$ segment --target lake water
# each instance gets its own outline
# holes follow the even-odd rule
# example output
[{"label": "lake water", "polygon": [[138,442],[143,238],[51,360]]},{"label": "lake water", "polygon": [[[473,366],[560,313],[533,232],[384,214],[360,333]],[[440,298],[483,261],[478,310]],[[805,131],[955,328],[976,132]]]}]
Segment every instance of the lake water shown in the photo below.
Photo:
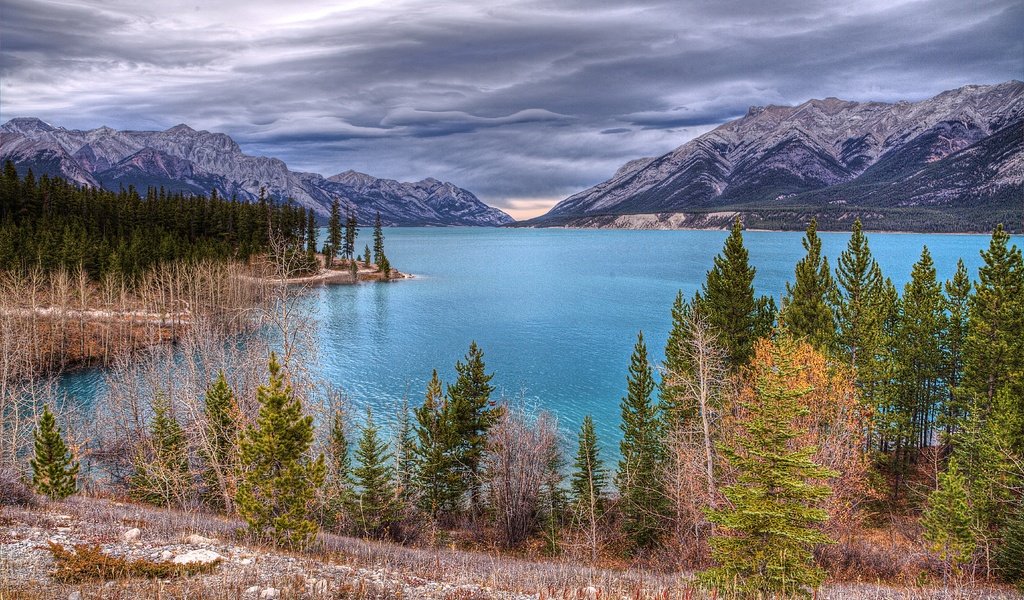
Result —
[{"label": "lake water", "polygon": [[[643,330],[653,362],[661,360],[670,322],[670,307],[679,288],[688,297],[698,289],[728,233],[723,231],[648,231],[451,228],[385,229],[385,244],[391,264],[418,277],[388,284],[325,287],[312,290],[319,331],[321,373],[343,388],[356,406],[371,405],[377,414],[392,415],[406,394],[413,406],[421,402],[425,385],[435,367],[444,381],[453,381],[455,361],[462,358],[473,339],[480,345],[499,392],[555,413],[566,432],[576,432],[584,415],[592,414],[606,457],[617,454],[620,399],[625,391],[627,365],[638,331]],[[974,278],[990,236],[894,234],[868,234],[871,247],[885,274],[902,290],[924,244],[930,248],[941,281],[950,277],[962,257]],[[745,232],[744,240],[757,271],[756,289],[779,300],[797,262],[804,255],[799,232]],[[87,403],[97,392],[97,371],[68,375],[66,388]],[[822,233],[823,249],[834,269],[836,256],[845,248],[849,233]],[[370,230],[362,230],[357,248],[370,240]]]}]

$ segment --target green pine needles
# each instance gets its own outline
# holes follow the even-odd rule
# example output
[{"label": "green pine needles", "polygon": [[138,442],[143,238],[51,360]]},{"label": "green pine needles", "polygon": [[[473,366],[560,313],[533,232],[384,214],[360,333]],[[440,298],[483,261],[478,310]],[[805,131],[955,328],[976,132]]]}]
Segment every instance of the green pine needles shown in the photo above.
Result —
[{"label": "green pine needles", "polygon": [[379,429],[374,422],[372,412],[367,409],[367,414],[355,452],[358,465],[353,471],[353,477],[357,491],[352,496],[351,516],[360,534],[364,536],[381,539],[388,536],[398,521],[400,510],[400,504],[394,484],[395,470],[391,464],[392,456],[388,450],[388,444],[380,438]]},{"label": "green pine needles", "polygon": [[34,432],[34,457],[29,461],[33,472],[32,484],[36,491],[52,499],[61,500],[77,492],[77,476],[80,465],[73,458],[62,437],[60,429],[48,405],[44,405],[43,410]]},{"label": "green pine needles", "polygon": [[812,219],[802,242],[807,253],[805,257],[798,262],[795,269],[795,282],[791,286],[787,281],[780,319],[793,337],[805,340],[820,351],[829,351],[834,343],[835,329],[834,317],[830,301],[835,297],[835,284],[832,278],[827,259],[821,255],[821,239],[817,236],[817,219]]},{"label": "green pine needles", "polygon": [[287,547],[303,547],[312,542],[318,532],[318,524],[313,520],[315,492],[324,482],[326,468],[322,454],[313,460],[309,455],[313,439],[313,421],[311,416],[304,415],[301,401],[286,382],[276,355],[272,353],[268,364],[269,382],[256,390],[260,407],[256,422],[244,431],[239,444],[242,475],[236,498],[239,513],[247,523],[250,535]]},{"label": "green pine needles", "polygon": [[720,450],[737,474],[736,483],[721,488],[730,506],[708,511],[708,519],[718,526],[711,541],[712,554],[718,566],[702,573],[701,580],[711,587],[744,597],[808,595],[808,590],[822,584],[825,572],[815,566],[812,553],[815,545],[831,541],[818,527],[827,520],[827,513],[816,505],[832,493],[830,488],[820,482],[836,474],[813,462],[814,446],[799,445],[797,439],[801,432],[796,425],[797,418],[807,413],[800,400],[810,389],[793,389],[790,382],[800,368],[793,360],[793,343],[786,339],[772,346],[773,361],[777,368],[764,372],[757,381],[753,398],[743,404],[736,447],[720,446]]}]

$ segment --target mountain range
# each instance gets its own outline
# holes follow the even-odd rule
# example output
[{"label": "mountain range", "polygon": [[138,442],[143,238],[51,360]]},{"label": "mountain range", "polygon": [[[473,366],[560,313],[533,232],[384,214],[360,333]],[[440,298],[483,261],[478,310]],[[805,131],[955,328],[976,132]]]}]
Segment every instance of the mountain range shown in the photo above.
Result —
[{"label": "mountain range", "polygon": [[350,171],[327,177],[314,173],[292,171],[279,159],[244,154],[237,143],[226,134],[197,131],[182,123],[164,131],[120,131],[105,127],[84,131],[55,127],[36,118],[13,118],[0,127],[0,160],[11,160],[21,172],[31,168],[37,176],[44,174],[63,177],[78,184],[115,190],[132,185],[144,193],[149,186],[200,195],[216,190],[220,195],[249,201],[257,199],[263,187],[269,197],[281,200],[289,198],[322,216],[328,216],[332,200],[340,200],[343,212],[353,209],[360,223],[372,223],[378,213],[386,225],[454,225],[499,226],[515,221],[511,216],[480,201],[474,194],[455,185],[430,178],[415,182],[399,182]]},{"label": "mountain range", "polygon": [[815,215],[821,228],[846,229],[859,217],[869,229],[921,231],[989,231],[999,221],[1019,232],[1024,211],[1024,82],[1014,80],[1002,84],[965,86],[919,102],[853,102],[832,98],[810,100],[797,106],[752,106],[745,116],[726,123],[661,156],[630,161],[606,181],[557,203],[547,214],[516,225],[642,228],[710,228],[726,226],[738,214],[749,228],[800,229]]}]

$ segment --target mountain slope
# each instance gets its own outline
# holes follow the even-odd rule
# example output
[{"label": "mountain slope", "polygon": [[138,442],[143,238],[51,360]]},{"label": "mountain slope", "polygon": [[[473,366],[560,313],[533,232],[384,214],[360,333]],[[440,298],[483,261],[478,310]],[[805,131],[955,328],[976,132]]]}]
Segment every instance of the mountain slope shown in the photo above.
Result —
[{"label": "mountain slope", "polygon": [[727,123],[662,156],[629,162],[610,179],[561,201],[545,215],[520,224],[535,225],[670,227],[685,226],[717,226],[734,214],[750,215],[747,225],[800,229],[813,214],[830,227],[845,228],[858,216],[871,228],[897,228],[928,231],[986,230],[1001,220],[1019,228],[1024,197],[1024,82],[1012,81],[997,85],[963,87],[917,103],[850,102],[832,98],[808,101],[796,107],[752,107],[744,117]]},{"label": "mountain slope", "polygon": [[35,118],[15,118],[0,126],[0,160],[11,160],[22,171],[30,168],[38,175],[60,176],[82,185],[116,190],[131,185],[143,191],[150,186],[192,194],[206,194],[215,188],[220,195],[250,201],[258,198],[262,187],[271,198],[291,199],[323,216],[327,216],[332,200],[338,199],[346,210],[354,211],[360,223],[371,224],[379,212],[384,223],[390,225],[464,225],[495,226],[510,223],[514,220],[504,212],[484,204],[471,192],[434,179],[405,183],[350,172],[326,178],[318,174],[292,171],[279,159],[246,155],[232,138],[224,134],[195,130],[183,123],[164,131],[120,131],[105,127],[84,131],[55,127]]}]

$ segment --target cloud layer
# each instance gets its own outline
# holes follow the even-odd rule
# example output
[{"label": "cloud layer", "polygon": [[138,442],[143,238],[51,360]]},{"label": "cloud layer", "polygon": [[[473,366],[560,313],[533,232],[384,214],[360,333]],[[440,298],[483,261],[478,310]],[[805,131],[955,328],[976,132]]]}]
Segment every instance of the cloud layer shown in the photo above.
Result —
[{"label": "cloud layer", "polygon": [[330,174],[350,169],[405,181],[435,176],[474,191],[485,201],[521,215],[536,213],[558,199],[609,177],[624,161],[665,152],[760,103],[794,104],[812,97],[834,96],[856,100],[917,100],[967,83],[992,83],[1024,77],[1024,5],[1016,0],[980,0],[967,7],[961,0],[895,0],[837,3],[830,0],[728,0],[611,2],[590,0],[428,2],[423,0],[324,2],[301,0],[284,3],[255,0],[203,3],[172,0],[141,7],[133,0],[82,1],[6,0],[0,8],[0,117],[36,116],[62,126],[163,129],[180,122],[234,136],[246,152],[283,158],[292,168]]}]

